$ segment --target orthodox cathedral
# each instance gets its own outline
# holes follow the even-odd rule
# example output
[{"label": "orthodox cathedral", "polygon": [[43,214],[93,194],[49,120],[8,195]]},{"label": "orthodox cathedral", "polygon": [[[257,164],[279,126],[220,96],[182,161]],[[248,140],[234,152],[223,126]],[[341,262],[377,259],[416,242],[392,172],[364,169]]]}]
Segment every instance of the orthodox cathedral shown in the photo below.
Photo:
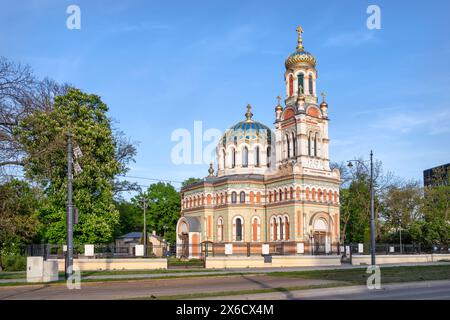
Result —
[{"label": "orthodox cathedral", "polygon": [[316,88],[317,74],[315,57],[304,49],[302,37],[303,29],[298,27],[298,43],[295,52],[286,58],[284,76],[286,88],[285,106],[281,104],[279,96],[275,111],[274,130],[253,119],[251,105],[247,106],[245,117],[224,133],[216,148],[216,173],[211,163],[208,176],[201,181],[182,188],[182,205],[181,216],[177,224],[177,255],[187,257],[198,256],[206,243],[218,250],[226,244],[233,244],[235,248],[246,246],[256,253],[261,253],[262,244],[269,244],[272,252],[280,244],[298,253],[313,254],[328,253],[338,246],[340,234],[339,221],[339,194],[340,174],[338,169],[330,170],[328,124],[328,105],[322,92],[322,101],[319,105]]}]

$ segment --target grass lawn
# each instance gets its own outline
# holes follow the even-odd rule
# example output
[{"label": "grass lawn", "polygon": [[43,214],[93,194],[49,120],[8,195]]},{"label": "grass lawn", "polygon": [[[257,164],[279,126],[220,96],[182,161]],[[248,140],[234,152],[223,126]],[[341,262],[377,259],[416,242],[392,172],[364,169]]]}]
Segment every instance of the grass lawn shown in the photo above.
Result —
[{"label": "grass lawn", "polygon": [[[412,266],[390,267],[381,267],[381,282],[384,283],[409,282],[415,281],[442,280],[450,279],[450,265],[434,265],[432,266]],[[271,272],[267,274],[273,276],[311,279],[322,279],[329,280],[346,281],[355,284],[366,284],[366,280],[371,275],[366,273],[366,268],[360,268],[356,269],[345,269],[323,270],[304,271],[282,272]]]},{"label": "grass lawn", "polygon": [[154,270],[110,270],[88,271],[82,271],[81,275],[84,277],[86,276],[107,275],[123,275],[144,274],[156,274],[179,273],[211,272],[218,271],[211,269],[188,269],[184,270],[176,269],[178,270],[168,269],[158,269]]},{"label": "grass lawn", "polygon": [[[108,270],[88,271],[84,271],[81,273],[82,277],[90,276],[105,275],[123,275],[146,274],[158,274],[181,273],[209,272],[217,272],[217,270],[209,269],[185,269],[187,270],[181,269],[174,270],[168,269],[157,269],[155,270]],[[26,278],[26,272],[0,272],[0,280],[5,279],[22,279]],[[58,274],[62,277],[65,275],[62,271]]]},{"label": "grass lawn", "polygon": [[0,272],[0,279],[19,279],[26,278],[26,273],[25,271],[21,271],[19,272]]}]

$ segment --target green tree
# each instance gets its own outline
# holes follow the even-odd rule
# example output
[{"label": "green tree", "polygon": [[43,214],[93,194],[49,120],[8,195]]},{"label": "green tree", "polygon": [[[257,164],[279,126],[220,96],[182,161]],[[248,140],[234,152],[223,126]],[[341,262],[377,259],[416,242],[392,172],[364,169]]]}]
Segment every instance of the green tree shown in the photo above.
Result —
[{"label": "green tree", "polygon": [[143,226],[143,212],[141,208],[131,202],[125,201],[116,202],[116,206],[119,212],[119,222],[117,227],[115,231],[115,236],[119,236],[130,232],[137,231],[141,231]]},{"label": "green tree", "polygon": [[[417,221],[421,218],[420,205],[422,201],[422,191],[417,182],[412,181],[399,186],[391,186],[387,191],[383,199],[383,209],[381,213],[381,217],[383,221],[383,225],[382,229],[383,233],[383,238],[386,242],[399,241],[401,235],[403,244],[411,240],[409,236],[408,231],[413,223]],[[399,234],[403,231],[403,235]]]},{"label": "green tree", "polygon": [[113,232],[119,221],[119,215],[113,201],[113,187],[114,177],[124,171],[122,165],[116,158],[116,145],[111,127],[111,122],[107,115],[108,108],[97,95],[87,94],[77,89],[71,88],[65,95],[56,97],[53,107],[50,111],[43,111],[39,110],[22,120],[17,131],[26,154],[23,160],[26,176],[44,185],[48,201],[39,209],[39,216],[44,226],[43,237],[48,241],[54,243],[64,243],[66,238],[66,230],[65,226],[67,181],[66,135],[70,131],[73,136],[74,145],[80,147],[83,153],[83,157],[77,160],[84,171],[74,176],[73,193],[74,204],[79,210],[79,222],[74,228],[74,241],[81,243],[106,243],[112,240]]},{"label": "green tree", "polygon": [[[143,197],[145,197],[148,204],[147,213],[147,231],[151,232],[151,231],[155,230],[157,234],[162,236],[171,243],[176,243],[176,225],[180,215],[181,206],[180,203],[181,200],[180,195],[172,185],[168,183],[159,182],[155,184],[150,185],[148,189],[143,193],[137,196],[132,199],[133,204],[137,207],[141,205]],[[141,215],[141,226],[143,218]]]},{"label": "green tree", "polygon": [[0,186],[0,255],[21,254],[23,250],[23,245],[30,243],[37,237],[40,224],[38,220],[37,209],[42,200],[42,193],[37,187],[33,187],[27,182],[14,179]]}]

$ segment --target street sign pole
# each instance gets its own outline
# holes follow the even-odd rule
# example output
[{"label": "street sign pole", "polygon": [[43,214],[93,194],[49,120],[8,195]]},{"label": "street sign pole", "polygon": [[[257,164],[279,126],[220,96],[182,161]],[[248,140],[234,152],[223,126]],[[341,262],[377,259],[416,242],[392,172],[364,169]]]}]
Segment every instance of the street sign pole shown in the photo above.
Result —
[{"label": "street sign pole", "polygon": [[73,274],[73,215],[72,192],[72,178],[73,180],[72,171],[72,135],[70,131],[67,134],[67,160],[68,158],[67,169],[68,180],[67,191],[67,220],[67,241],[66,264],[65,275],[66,279]]}]

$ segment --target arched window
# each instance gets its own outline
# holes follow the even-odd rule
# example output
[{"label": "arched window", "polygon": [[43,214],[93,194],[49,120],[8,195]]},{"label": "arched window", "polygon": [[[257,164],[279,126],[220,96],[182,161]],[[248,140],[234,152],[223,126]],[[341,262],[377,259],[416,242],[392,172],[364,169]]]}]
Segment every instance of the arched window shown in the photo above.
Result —
[{"label": "arched window", "polygon": [[312,200],[315,201],[316,199],[316,192],[315,188],[312,188]]},{"label": "arched window", "polygon": [[288,240],[289,240],[290,236],[290,229],[289,231],[290,226],[289,221],[289,217],[287,216],[285,216],[284,226],[285,230],[284,234],[285,238],[283,239]]},{"label": "arched window", "polygon": [[317,148],[318,138],[318,134],[316,131],[314,141],[314,156],[317,156]]},{"label": "arched window", "polygon": [[235,168],[236,162],[236,152],[234,148],[233,147],[231,154],[231,167],[234,168]]},{"label": "arched window", "polygon": [[223,204],[224,204],[224,196],[222,193],[220,196],[220,203]]},{"label": "arched window", "polygon": [[252,220],[252,236],[251,238],[253,242],[255,242],[259,241],[260,237],[260,221],[258,217],[254,217]]},{"label": "arched window", "polygon": [[237,217],[235,221],[235,241],[242,241],[243,239],[242,235],[243,235],[242,221],[241,218]]},{"label": "arched window", "polygon": [[276,217],[273,217],[272,220],[272,224],[271,222],[272,228],[272,240],[274,241],[278,240],[278,226]]},{"label": "arched window", "polygon": [[274,194],[274,202],[277,202],[277,192],[275,189]]},{"label": "arched window", "polygon": [[290,158],[291,154],[290,153],[290,142],[289,135],[286,135],[286,142],[287,154],[287,158]]},{"label": "arched window", "polygon": [[313,95],[313,78],[311,74],[309,77],[309,94],[312,95]]},{"label": "arched window", "polygon": [[254,193],[252,190],[249,195],[250,203],[250,204],[254,204],[254,200],[255,196],[254,198]]},{"label": "arched window", "polygon": [[280,234],[279,239],[280,240],[284,240],[284,225],[282,217],[280,217],[278,218],[279,224],[278,222],[279,226],[279,231],[280,229],[279,236]]},{"label": "arched window", "polygon": [[232,203],[236,203],[237,201],[237,194],[236,192],[232,192],[231,195],[231,201]]},{"label": "arched window", "polygon": [[312,156],[312,132],[309,132],[308,139],[308,155],[311,156]]},{"label": "arched window", "polygon": [[267,151],[266,158],[267,156],[266,162],[268,169],[271,165],[271,147],[269,147],[271,146],[267,147]]},{"label": "arched window", "polygon": [[292,96],[293,94],[293,81],[294,79],[292,75],[290,75],[289,78],[289,96]]},{"label": "arched window", "polygon": [[297,77],[298,83],[298,95],[300,95],[304,94],[304,75],[303,73],[299,73]]},{"label": "arched window", "polygon": [[284,199],[287,200],[288,200],[288,191],[286,187],[284,190]]},{"label": "arched window", "polygon": [[292,132],[292,140],[293,154],[294,158],[297,154],[297,152],[296,139],[295,134],[296,133]]},{"label": "arched window", "polygon": [[223,157],[223,169],[227,168],[226,167],[226,154],[225,150],[222,151]]},{"label": "arched window", "polygon": [[245,203],[245,192],[243,191],[241,192],[240,193],[240,203]]},{"label": "arched window", "polygon": [[255,149],[255,163],[256,167],[259,167],[260,165],[260,149],[258,145]]},{"label": "arched window", "polygon": [[310,190],[308,186],[305,191],[306,200],[309,200],[310,198]]},{"label": "arched window", "polygon": [[283,192],[280,188],[279,190],[279,201],[282,201],[283,199]]},{"label": "arched window", "polygon": [[242,166],[244,167],[248,167],[248,149],[246,146],[243,148],[242,155]]},{"label": "arched window", "polygon": [[273,202],[272,201],[272,192],[269,191],[269,203]]},{"label": "arched window", "polygon": [[294,191],[293,187],[290,187],[290,199],[291,201],[294,197]]},{"label": "arched window", "polygon": [[223,219],[224,218],[220,217],[217,222],[217,241],[219,241],[220,242],[224,240],[223,238],[224,232],[224,228]]},{"label": "arched window", "polygon": [[261,204],[261,193],[259,192],[257,192],[256,197],[256,202],[257,204]]}]

